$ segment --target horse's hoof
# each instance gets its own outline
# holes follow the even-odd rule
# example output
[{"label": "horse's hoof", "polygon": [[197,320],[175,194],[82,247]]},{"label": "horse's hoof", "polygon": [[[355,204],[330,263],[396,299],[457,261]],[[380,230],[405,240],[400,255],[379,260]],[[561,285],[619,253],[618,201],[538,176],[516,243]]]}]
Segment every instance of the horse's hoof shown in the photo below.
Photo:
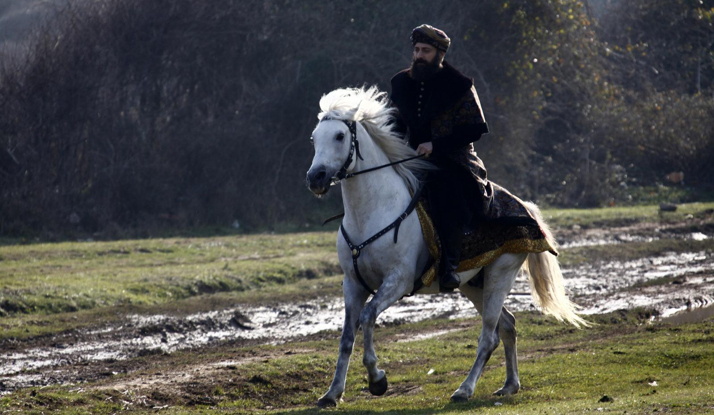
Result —
[{"label": "horse's hoof", "polygon": [[456,403],[463,403],[468,401],[468,397],[464,395],[455,393],[451,396],[450,400],[451,402]]},{"label": "horse's hoof", "polygon": [[336,401],[332,399],[323,397],[318,400],[317,405],[318,408],[323,409],[334,407],[338,406],[337,405]]},{"label": "horse's hoof", "polygon": [[369,382],[369,391],[372,395],[379,396],[384,395],[388,388],[388,383],[386,375],[383,378],[376,382]]},{"label": "horse's hoof", "polygon": [[507,396],[517,394],[520,388],[520,385],[504,385],[502,388],[494,392],[493,395],[498,396]]}]

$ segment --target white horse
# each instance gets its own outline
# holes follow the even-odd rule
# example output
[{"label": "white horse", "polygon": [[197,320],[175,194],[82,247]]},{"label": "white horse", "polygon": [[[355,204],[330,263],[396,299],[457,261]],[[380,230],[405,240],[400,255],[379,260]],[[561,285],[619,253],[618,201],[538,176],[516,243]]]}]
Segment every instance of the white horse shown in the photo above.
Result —
[{"label": "white horse", "polygon": [[[373,340],[375,322],[380,313],[413,290],[415,282],[428,259],[429,253],[418,218],[415,212],[406,216],[398,229],[398,242],[391,234],[377,239],[368,246],[353,250],[343,234],[338,232],[337,247],[338,255],[344,274],[343,288],[345,304],[345,316],[335,374],[329,390],[317,402],[318,407],[335,406],[345,390],[346,375],[357,329],[361,326],[364,338],[363,364],[367,368],[370,392],[375,395],[384,395],[388,386],[385,371],[378,369]],[[482,317],[482,328],[475,361],[467,377],[450,398],[456,402],[469,400],[488,360],[501,340],[504,344],[507,374],[504,386],[494,394],[507,395],[518,392],[520,385],[517,366],[515,318],[503,305],[521,268],[529,270],[533,298],[545,312],[577,326],[588,324],[575,313],[575,305],[566,297],[557,260],[549,253],[534,254],[504,254],[485,268],[483,288],[477,288],[466,283],[481,270],[475,269],[460,274],[462,284],[459,289],[474,305]],[[312,135],[315,154],[306,178],[310,191],[319,196],[325,194],[332,184],[346,175],[417,155],[391,130],[390,123],[393,111],[387,104],[386,94],[372,88],[339,89],[321,97],[319,121]],[[344,208],[343,226],[353,248],[384,229],[405,212],[419,183],[415,173],[430,169],[430,164],[420,160],[412,161],[373,171],[341,182]],[[534,204],[527,203],[527,208],[537,220],[551,245],[556,246],[551,233]],[[423,287],[417,293],[439,293],[438,278],[428,287]],[[368,287],[376,293],[368,303]]]}]

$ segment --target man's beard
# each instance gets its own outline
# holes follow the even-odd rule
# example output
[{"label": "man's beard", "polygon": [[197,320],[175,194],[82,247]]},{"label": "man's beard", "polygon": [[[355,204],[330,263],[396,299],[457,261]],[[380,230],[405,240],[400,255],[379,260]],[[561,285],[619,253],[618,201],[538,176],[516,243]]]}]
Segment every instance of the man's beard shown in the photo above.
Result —
[{"label": "man's beard", "polygon": [[436,54],[431,62],[424,59],[419,59],[413,58],[411,66],[409,72],[410,77],[418,81],[425,81],[429,79],[436,74],[439,70],[439,56],[440,55]]}]

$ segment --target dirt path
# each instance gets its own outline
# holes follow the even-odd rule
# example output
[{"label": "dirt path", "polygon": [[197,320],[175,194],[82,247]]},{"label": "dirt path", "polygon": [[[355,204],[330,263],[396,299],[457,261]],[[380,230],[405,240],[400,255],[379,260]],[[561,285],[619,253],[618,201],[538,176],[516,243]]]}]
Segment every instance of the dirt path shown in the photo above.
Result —
[{"label": "dirt path", "polygon": [[[19,388],[61,383],[75,383],[106,378],[119,373],[131,373],[139,369],[131,359],[140,356],[160,356],[180,350],[212,347],[226,341],[241,344],[274,344],[288,342],[292,339],[326,332],[335,337],[342,323],[343,307],[341,298],[319,298],[308,302],[242,307],[183,316],[153,315],[149,316],[129,315],[122,325],[98,327],[92,330],[66,333],[40,341],[16,344],[0,355],[0,393],[8,393]],[[572,299],[582,306],[584,314],[601,313],[636,307],[654,308],[662,318],[683,310],[706,307],[714,303],[714,256],[709,252],[689,252],[628,261],[590,264],[564,269],[566,284]],[[458,293],[405,298],[380,316],[378,324],[391,325],[436,318],[453,319],[476,316],[476,311],[467,299]],[[570,230],[561,235],[565,246],[581,246],[618,243],[629,240],[667,237],[701,239],[714,236],[714,230],[679,232],[680,228],[672,227],[675,232],[667,232],[658,227],[639,226],[635,228],[611,229],[606,239],[603,232]],[[196,382],[227,366],[236,366],[271,357],[247,355],[215,362],[163,372],[159,375],[129,377],[108,387],[127,388],[147,388],[157,383]],[[534,309],[527,281],[524,276],[519,278],[513,291],[507,300],[507,307],[515,311]],[[446,334],[449,330],[415,334],[396,341],[409,341]]]}]

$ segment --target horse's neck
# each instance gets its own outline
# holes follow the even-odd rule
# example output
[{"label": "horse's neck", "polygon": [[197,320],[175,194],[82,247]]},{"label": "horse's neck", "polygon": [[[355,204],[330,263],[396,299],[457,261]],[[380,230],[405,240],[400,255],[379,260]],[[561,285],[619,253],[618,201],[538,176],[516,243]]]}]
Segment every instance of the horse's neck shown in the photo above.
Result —
[{"label": "horse's neck", "polygon": [[[346,180],[342,182],[342,193],[345,212],[344,225],[357,237],[368,237],[393,221],[406,209],[410,200],[410,194],[403,180],[392,167],[386,167]],[[386,155],[371,139],[370,138],[360,140],[360,151],[364,161],[358,159],[353,171],[359,171],[385,164],[390,162]]]}]

